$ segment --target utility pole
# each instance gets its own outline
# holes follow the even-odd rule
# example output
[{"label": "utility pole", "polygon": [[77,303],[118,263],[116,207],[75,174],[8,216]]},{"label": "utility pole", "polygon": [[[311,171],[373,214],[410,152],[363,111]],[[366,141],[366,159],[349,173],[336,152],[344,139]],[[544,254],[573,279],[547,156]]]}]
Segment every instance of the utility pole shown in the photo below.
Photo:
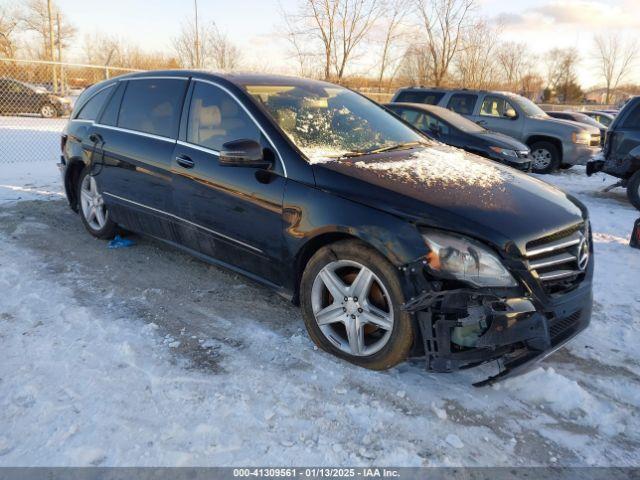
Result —
[{"label": "utility pole", "polygon": [[195,54],[195,58],[196,68],[201,68],[200,59],[200,47],[199,34],[198,13],[198,9],[197,0],[194,0],[195,16]]},{"label": "utility pole", "polygon": [[62,56],[61,39],[62,41],[61,34],[61,23],[60,14],[58,11],[56,15],[57,21],[57,40],[58,60],[60,63],[59,67],[60,69],[60,92],[64,94],[65,88],[65,84],[64,71],[62,63]]},{"label": "utility pole", "polygon": [[[49,36],[50,58],[51,62],[55,62],[54,39],[53,23],[52,10],[52,0],[47,0],[48,14],[49,32]],[[57,70],[55,63],[51,63],[52,76],[53,92],[57,94],[58,88]]]}]

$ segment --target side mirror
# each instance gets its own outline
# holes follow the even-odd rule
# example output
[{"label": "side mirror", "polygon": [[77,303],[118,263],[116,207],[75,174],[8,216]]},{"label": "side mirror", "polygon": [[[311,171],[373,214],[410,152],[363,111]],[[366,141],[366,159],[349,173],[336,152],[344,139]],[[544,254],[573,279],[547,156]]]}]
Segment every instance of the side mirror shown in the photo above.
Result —
[{"label": "side mirror", "polygon": [[219,155],[219,163],[224,166],[241,167],[249,167],[265,169],[273,166],[273,160],[265,159],[262,146],[257,142],[253,140],[243,139],[224,143]]},{"label": "side mirror", "polygon": [[507,119],[513,120],[517,118],[517,112],[512,108],[507,108],[504,113],[504,117],[509,118]]}]

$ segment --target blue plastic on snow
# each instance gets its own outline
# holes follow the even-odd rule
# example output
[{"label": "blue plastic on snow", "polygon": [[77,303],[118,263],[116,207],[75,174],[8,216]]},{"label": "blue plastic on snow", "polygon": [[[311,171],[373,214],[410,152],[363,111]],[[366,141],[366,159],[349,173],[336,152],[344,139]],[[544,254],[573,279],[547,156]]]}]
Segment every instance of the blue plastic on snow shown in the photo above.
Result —
[{"label": "blue plastic on snow", "polygon": [[135,245],[135,243],[132,239],[124,238],[120,237],[120,235],[116,235],[115,238],[108,243],[108,248],[113,249],[130,247]]}]

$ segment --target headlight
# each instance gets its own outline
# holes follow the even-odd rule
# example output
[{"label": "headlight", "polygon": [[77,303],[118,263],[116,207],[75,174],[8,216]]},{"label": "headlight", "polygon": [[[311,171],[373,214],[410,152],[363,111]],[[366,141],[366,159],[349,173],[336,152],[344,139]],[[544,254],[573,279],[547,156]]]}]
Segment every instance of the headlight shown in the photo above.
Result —
[{"label": "headlight", "polygon": [[490,149],[494,152],[507,157],[517,157],[517,155],[516,151],[502,148],[494,146],[491,146]]},{"label": "headlight", "polygon": [[590,132],[586,131],[581,131],[579,132],[573,132],[572,135],[572,139],[573,143],[580,144],[589,145],[591,141],[591,136]]},{"label": "headlight", "polygon": [[435,275],[447,278],[453,278],[469,283],[478,287],[512,287],[518,284],[496,255],[488,248],[476,241],[465,237],[432,230],[424,232],[423,237],[429,249],[427,256],[427,263],[429,268]]}]

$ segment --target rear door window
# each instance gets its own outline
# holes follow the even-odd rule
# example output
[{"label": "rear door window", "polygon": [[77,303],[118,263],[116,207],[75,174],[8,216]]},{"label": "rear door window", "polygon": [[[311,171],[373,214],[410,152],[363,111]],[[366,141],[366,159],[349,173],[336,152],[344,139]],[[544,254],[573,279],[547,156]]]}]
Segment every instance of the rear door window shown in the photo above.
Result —
[{"label": "rear door window", "polygon": [[474,94],[462,93],[464,94],[455,94],[451,97],[447,106],[451,110],[463,115],[472,115],[473,113],[478,96]]},{"label": "rear door window", "polygon": [[84,104],[76,117],[78,119],[95,120],[97,117],[105,102],[113,90],[113,85],[110,85],[97,93]]},{"label": "rear door window", "polygon": [[219,151],[225,143],[236,140],[245,139],[261,142],[261,133],[255,123],[233,97],[220,88],[204,82],[195,82],[189,110],[187,129],[187,142]]},{"label": "rear door window", "polygon": [[177,137],[181,109],[187,81],[182,79],[143,79],[139,80],[129,80],[123,97],[118,118],[117,126],[123,128],[165,137],[173,138]]},{"label": "rear door window", "polygon": [[444,92],[412,91],[404,91],[400,92],[395,102],[418,103],[437,105],[444,95]]}]

